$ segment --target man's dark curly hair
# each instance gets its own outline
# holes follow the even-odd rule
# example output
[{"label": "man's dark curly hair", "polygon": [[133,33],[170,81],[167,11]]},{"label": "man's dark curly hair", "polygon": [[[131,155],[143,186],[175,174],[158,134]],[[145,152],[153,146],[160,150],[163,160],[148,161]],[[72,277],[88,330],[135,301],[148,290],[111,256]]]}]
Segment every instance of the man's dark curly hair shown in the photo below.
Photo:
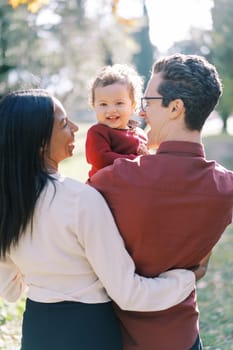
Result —
[{"label": "man's dark curly hair", "polygon": [[185,107],[185,120],[187,128],[191,130],[201,130],[204,123],[217,104],[222,92],[222,85],[217,71],[215,67],[207,61],[204,57],[196,55],[191,55],[176,54],[159,59],[154,64],[152,70],[152,74],[161,73],[162,79],[163,79],[157,91],[163,96],[163,105],[166,106],[174,99],[182,99]]}]

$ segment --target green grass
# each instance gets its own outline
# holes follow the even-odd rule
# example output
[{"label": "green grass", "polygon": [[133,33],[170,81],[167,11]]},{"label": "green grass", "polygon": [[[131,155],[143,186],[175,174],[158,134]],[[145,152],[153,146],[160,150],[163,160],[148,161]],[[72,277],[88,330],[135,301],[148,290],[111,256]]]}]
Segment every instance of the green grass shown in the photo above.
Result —
[{"label": "green grass", "polygon": [[[198,302],[200,313],[200,331],[204,346],[204,350],[233,350],[233,252],[233,229],[232,225],[225,231],[220,241],[214,249],[209,264],[208,272],[204,278],[198,282],[197,288],[198,292]],[[0,350],[15,350],[19,349],[22,315],[24,307],[24,298],[15,304],[9,304],[0,299]],[[74,177],[83,182],[87,179],[89,167],[85,160],[84,151],[84,146],[86,131],[88,124],[79,124],[80,129],[77,135],[77,143],[76,152],[72,158],[65,161],[61,164],[60,171],[66,175]],[[206,153],[207,159],[215,159],[232,170],[233,168],[233,136],[220,135],[218,136],[209,136],[203,139],[206,149]]]},{"label": "green grass", "polygon": [[232,225],[225,232],[215,248],[214,249],[209,264],[208,272],[204,278],[198,282],[197,288],[198,292],[198,302],[200,313],[200,331],[204,347],[205,350],[233,350],[233,286],[232,279],[233,275],[232,271],[233,261],[233,256],[232,252],[233,248],[233,230]]},{"label": "green grass", "polygon": [[[209,263],[208,271],[205,277],[199,281],[197,286],[198,296],[198,302],[200,313],[200,332],[203,343],[204,350],[233,350],[233,252],[233,228],[231,224],[223,234],[221,239],[215,247]],[[233,135],[222,135],[208,136],[203,139],[207,159],[214,159],[224,166],[233,170]]]},{"label": "green grass", "polygon": [[6,302],[0,298],[0,350],[15,350],[19,349],[19,347],[21,336],[21,328],[22,316],[24,309],[25,301],[24,297],[15,304]]}]

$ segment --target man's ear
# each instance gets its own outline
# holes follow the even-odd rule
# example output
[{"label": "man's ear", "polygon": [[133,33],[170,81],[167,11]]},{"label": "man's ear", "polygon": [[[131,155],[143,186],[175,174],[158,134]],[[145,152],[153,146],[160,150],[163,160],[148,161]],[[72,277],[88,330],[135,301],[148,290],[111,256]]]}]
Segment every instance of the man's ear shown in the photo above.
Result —
[{"label": "man's ear", "polygon": [[170,119],[175,119],[180,117],[180,116],[184,114],[184,105],[183,100],[179,99],[174,99],[176,100],[171,101],[169,106],[171,114],[170,115]]}]

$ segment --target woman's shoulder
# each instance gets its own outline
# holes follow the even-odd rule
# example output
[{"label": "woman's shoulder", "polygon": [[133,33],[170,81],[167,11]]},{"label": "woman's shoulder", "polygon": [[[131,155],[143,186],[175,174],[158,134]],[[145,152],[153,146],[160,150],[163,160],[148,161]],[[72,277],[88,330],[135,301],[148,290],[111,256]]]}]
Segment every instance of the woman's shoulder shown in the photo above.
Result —
[{"label": "woman's shoulder", "polygon": [[41,203],[47,203],[48,208],[52,202],[54,208],[61,208],[58,210],[65,210],[78,211],[79,213],[86,209],[94,207],[102,206],[103,197],[101,196],[99,192],[89,185],[78,180],[73,178],[61,175],[56,175],[56,181],[50,181],[47,187],[47,189],[41,197]]},{"label": "woman's shoulder", "polygon": [[67,176],[62,175],[60,174],[57,178],[57,183],[56,188],[57,186],[59,187],[68,194],[71,195],[71,194],[76,195],[83,196],[87,198],[87,196],[99,196],[98,192],[96,190],[86,183],[84,183],[74,178]]}]

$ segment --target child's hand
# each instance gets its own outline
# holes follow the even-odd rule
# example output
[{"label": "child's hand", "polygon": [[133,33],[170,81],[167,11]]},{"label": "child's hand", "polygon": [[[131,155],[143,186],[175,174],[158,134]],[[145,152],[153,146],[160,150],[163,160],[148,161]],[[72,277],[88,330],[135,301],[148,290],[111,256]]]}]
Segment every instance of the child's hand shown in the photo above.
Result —
[{"label": "child's hand", "polygon": [[141,143],[138,149],[137,154],[140,155],[146,155],[150,154],[150,153],[147,147],[144,143]]}]

